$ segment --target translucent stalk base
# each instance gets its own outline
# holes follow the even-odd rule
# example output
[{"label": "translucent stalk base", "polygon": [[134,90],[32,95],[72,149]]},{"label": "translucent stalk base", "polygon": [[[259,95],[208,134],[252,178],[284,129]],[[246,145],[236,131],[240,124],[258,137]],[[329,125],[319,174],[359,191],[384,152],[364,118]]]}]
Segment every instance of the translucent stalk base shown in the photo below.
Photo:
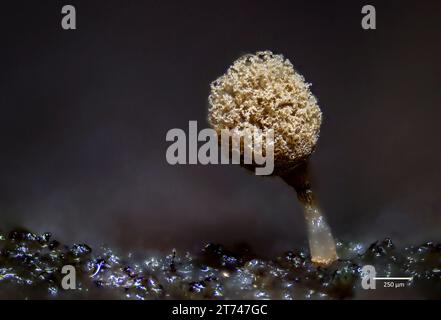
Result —
[{"label": "translucent stalk base", "polygon": [[295,188],[299,200],[303,206],[304,210],[311,257],[312,262],[323,265],[328,265],[337,260],[337,256],[335,242],[329,226],[326,222],[324,217],[315,203],[314,196],[309,181],[307,163],[305,162],[300,165],[293,171],[282,177],[287,183]]},{"label": "translucent stalk base", "polygon": [[326,222],[323,215],[322,215],[317,207],[308,205],[305,205],[304,212],[306,222],[311,258],[312,262],[319,264],[327,265],[337,260],[337,256],[335,242],[329,226]]}]

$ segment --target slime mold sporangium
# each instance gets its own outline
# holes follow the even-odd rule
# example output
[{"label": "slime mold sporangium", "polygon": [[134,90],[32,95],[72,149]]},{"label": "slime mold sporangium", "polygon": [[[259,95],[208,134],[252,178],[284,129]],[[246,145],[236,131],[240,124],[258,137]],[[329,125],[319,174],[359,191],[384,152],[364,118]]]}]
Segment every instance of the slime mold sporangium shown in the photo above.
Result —
[{"label": "slime mold sporangium", "polygon": [[[308,175],[308,159],[314,150],[318,139],[320,127],[322,120],[322,114],[316,99],[311,92],[302,75],[297,72],[290,61],[281,55],[276,55],[269,51],[262,51],[255,54],[244,55],[234,62],[227,72],[211,84],[211,93],[209,97],[209,113],[208,118],[212,127],[219,133],[223,130],[248,130],[253,131],[260,130],[264,133],[270,130],[274,130],[274,174],[280,177],[296,190],[299,199],[303,206],[307,227],[311,257],[313,262],[325,265],[332,263],[337,259],[335,242],[329,227],[315,202]],[[247,168],[255,168],[256,164],[241,164]]]}]

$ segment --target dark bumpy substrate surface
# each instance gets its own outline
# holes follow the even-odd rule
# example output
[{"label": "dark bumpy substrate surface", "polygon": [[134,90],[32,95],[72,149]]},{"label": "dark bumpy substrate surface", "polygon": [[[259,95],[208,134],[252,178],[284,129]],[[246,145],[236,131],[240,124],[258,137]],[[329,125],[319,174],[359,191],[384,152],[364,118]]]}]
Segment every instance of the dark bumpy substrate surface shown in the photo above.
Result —
[{"label": "dark bumpy substrate surface", "polygon": [[[312,264],[306,251],[288,252],[272,260],[261,259],[244,246],[229,251],[219,245],[208,244],[197,254],[173,251],[168,254],[146,253],[139,257],[133,254],[122,257],[104,246],[95,252],[86,244],[63,245],[52,239],[49,233],[39,235],[23,230],[16,230],[6,234],[0,233],[0,298],[59,299],[75,298],[80,299],[94,298],[129,299],[331,299],[426,298],[441,299],[441,244],[429,243],[397,249],[389,238],[367,246],[357,243],[338,243],[340,260],[328,268],[318,267]],[[368,264],[375,266],[378,277],[413,277],[413,281],[405,281],[405,287],[384,288],[383,281],[377,281],[375,290],[364,290],[361,286],[361,267]],[[76,290],[64,290],[61,286],[62,275],[61,268],[65,265],[73,265],[76,270]]]}]

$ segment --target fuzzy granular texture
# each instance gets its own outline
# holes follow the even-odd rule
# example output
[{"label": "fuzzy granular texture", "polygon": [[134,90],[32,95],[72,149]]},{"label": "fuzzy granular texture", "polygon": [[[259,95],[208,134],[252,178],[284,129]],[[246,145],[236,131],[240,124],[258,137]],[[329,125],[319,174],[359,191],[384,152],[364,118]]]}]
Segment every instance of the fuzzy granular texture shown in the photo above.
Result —
[{"label": "fuzzy granular texture", "polygon": [[260,129],[264,135],[270,129],[274,129],[274,152],[275,174],[279,174],[293,167],[312,153],[318,139],[322,116],[320,109],[303,76],[296,72],[291,62],[280,55],[276,55],[269,51],[262,51],[252,55],[246,55],[236,60],[226,73],[211,84],[211,93],[209,97],[209,112],[208,119],[213,128],[220,134],[222,129],[227,129],[233,131],[248,129],[252,131]]}]

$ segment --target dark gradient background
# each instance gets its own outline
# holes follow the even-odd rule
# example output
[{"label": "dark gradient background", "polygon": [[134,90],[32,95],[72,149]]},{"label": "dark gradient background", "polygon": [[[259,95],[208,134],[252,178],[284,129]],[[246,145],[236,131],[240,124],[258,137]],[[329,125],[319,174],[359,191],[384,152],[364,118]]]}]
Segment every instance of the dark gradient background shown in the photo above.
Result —
[{"label": "dark gradient background", "polygon": [[[0,37],[0,229],[7,230],[18,225],[39,232],[49,231],[65,242],[107,243],[124,250],[150,248],[199,248],[207,241],[226,243],[247,242],[264,256],[306,244],[303,216],[293,191],[279,179],[257,177],[237,166],[169,166],[166,161],[166,132],[172,128],[187,128],[189,120],[198,120],[200,127],[206,127],[207,103],[210,82],[223,73],[233,60],[244,53],[267,49],[285,54],[310,83],[325,116],[318,147],[312,158],[315,187],[320,202],[337,237],[345,240],[370,241],[389,236],[401,244],[441,239],[440,168],[441,1],[435,1],[167,1],[66,1],[9,1],[1,4]],[[64,4],[75,4],[77,11],[77,31],[65,31],[60,28],[61,9]],[[366,31],[361,28],[361,6],[374,3],[377,10],[377,31]]]}]

